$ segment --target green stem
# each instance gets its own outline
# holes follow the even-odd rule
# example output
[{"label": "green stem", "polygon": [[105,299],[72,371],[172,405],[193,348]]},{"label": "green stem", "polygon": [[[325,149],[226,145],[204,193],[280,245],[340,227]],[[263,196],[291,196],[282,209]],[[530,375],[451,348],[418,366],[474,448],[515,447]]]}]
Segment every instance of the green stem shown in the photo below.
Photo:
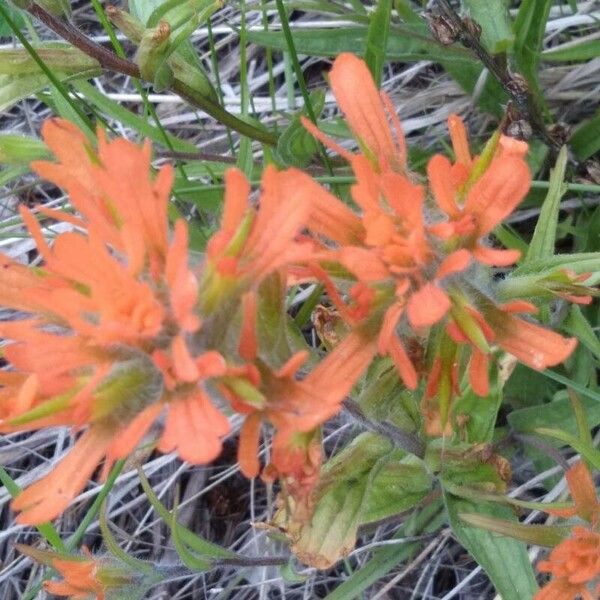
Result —
[{"label": "green stem", "polygon": [[105,483],[76,530],[66,544],[66,548],[69,552],[75,549],[85,534],[92,521],[96,518],[105,499],[112,488],[117,478],[123,469],[125,462],[124,460],[119,460],[114,465],[109,474]]}]

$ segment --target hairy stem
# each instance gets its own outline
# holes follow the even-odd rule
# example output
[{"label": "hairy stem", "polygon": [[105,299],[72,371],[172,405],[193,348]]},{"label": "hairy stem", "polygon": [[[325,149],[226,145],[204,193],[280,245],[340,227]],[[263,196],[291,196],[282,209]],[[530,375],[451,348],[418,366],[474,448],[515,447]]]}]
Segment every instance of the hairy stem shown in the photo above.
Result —
[{"label": "hairy stem", "polygon": [[[26,10],[33,16],[62,38],[89,56],[97,60],[103,69],[109,70],[140,79],[141,75],[138,66],[133,62],[120,57],[110,50],[90,40],[71,24],[56,17],[35,3],[31,3]],[[180,82],[175,81],[171,90],[191,104],[199,108],[223,124],[252,139],[271,145],[275,145],[277,141],[277,136],[266,130],[260,129],[236,117],[217,104]]]}]

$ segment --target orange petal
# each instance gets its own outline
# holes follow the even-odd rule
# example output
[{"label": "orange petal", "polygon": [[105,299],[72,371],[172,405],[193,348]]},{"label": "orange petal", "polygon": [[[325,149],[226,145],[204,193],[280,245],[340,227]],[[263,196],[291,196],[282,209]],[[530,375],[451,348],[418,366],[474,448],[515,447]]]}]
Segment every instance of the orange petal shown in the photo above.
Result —
[{"label": "orange petal", "polygon": [[85,486],[88,480],[105,454],[111,440],[110,435],[98,428],[92,427],[80,437],[64,459],[47,475],[20,493],[12,503],[13,510],[21,511],[16,520],[21,524],[35,525],[54,519],[64,511],[73,499]]},{"label": "orange petal", "polygon": [[494,159],[490,166],[469,191],[465,204],[465,211],[473,216],[476,222],[479,235],[483,236],[490,232],[508,216],[512,213],[524,198],[529,190],[531,183],[531,175],[525,160],[513,156]]},{"label": "orange petal", "polygon": [[379,354],[383,355],[396,334],[396,327],[400,318],[404,311],[404,305],[400,302],[396,302],[386,310],[377,341]]},{"label": "orange petal", "polygon": [[221,230],[228,232],[235,232],[239,226],[245,213],[249,207],[248,202],[250,190],[250,185],[243,172],[236,168],[231,168],[226,170],[224,175],[225,189],[223,211],[221,221]]},{"label": "orange petal", "polygon": [[580,461],[571,467],[566,474],[566,479],[577,509],[577,514],[584,519],[591,522],[600,515],[600,505],[593,479],[588,468],[584,462]]},{"label": "orange petal", "polygon": [[221,437],[227,434],[231,428],[225,416],[213,406],[209,399],[202,391],[198,390],[194,395],[181,399],[174,400],[170,405],[165,427],[163,434],[159,442],[158,448],[163,452],[177,451],[177,453],[182,460],[195,464],[205,464],[216,458],[222,449]]},{"label": "orange petal", "polygon": [[469,264],[471,257],[471,253],[465,249],[459,249],[447,256],[442,262],[439,267],[435,277],[439,280],[444,278],[450,275],[464,271]]},{"label": "orange petal", "polygon": [[523,300],[515,300],[503,304],[498,307],[503,311],[509,313],[538,313],[538,307],[531,303]]},{"label": "orange petal", "polygon": [[411,390],[416,390],[418,383],[418,377],[414,367],[404,348],[396,337],[393,337],[389,344],[387,350],[395,365],[406,387]]},{"label": "orange petal", "polygon": [[242,296],[241,304],[242,312],[242,324],[239,341],[238,348],[240,356],[245,360],[250,362],[256,358],[258,346],[256,331],[257,301],[257,294],[253,291],[249,291]]},{"label": "orange petal", "polygon": [[467,132],[462,118],[455,114],[451,114],[448,118],[447,122],[456,162],[464,165],[470,167],[472,163],[472,160],[469,147]]},{"label": "orange petal", "polygon": [[177,378],[186,382],[193,382],[197,380],[199,376],[199,373],[195,363],[188,349],[183,336],[179,335],[173,339],[171,346],[173,365]]},{"label": "orange petal", "polygon": [[381,98],[369,70],[364,61],[349,53],[342,53],[337,57],[329,74],[332,89],[339,105],[357,139],[369,149],[377,159],[382,170],[395,167],[402,168],[404,158],[394,142]]},{"label": "orange petal", "polygon": [[548,367],[557,365],[567,359],[577,345],[577,340],[573,338],[565,338],[554,332],[503,312],[498,311],[492,318],[486,314],[488,322],[492,327],[496,336],[496,341],[499,346],[516,357],[523,363],[535,370],[542,370]]},{"label": "orange petal", "polygon": [[450,309],[451,303],[449,298],[445,291],[432,283],[427,283],[416,292],[412,294],[408,302],[407,309],[407,314],[409,322],[413,328],[417,329],[430,326],[441,320]]},{"label": "orange petal", "polygon": [[456,190],[452,180],[452,166],[449,160],[442,155],[434,155],[427,165],[427,171],[429,183],[435,200],[438,207],[453,220],[460,216],[460,212],[456,202]]},{"label": "orange petal", "polygon": [[255,413],[248,416],[245,420],[240,431],[238,450],[238,462],[242,473],[249,478],[253,478],[257,476],[260,470],[260,466],[258,458],[259,443],[261,430],[261,419],[259,414]]},{"label": "orange petal", "polygon": [[304,381],[320,392],[323,404],[339,404],[351,390],[354,385],[369,366],[376,352],[376,340],[366,337],[357,331],[351,331],[313,370]]},{"label": "orange petal", "polygon": [[476,394],[483,398],[489,396],[489,379],[488,375],[489,359],[487,355],[474,348],[471,357],[469,365],[469,380],[471,387]]},{"label": "orange petal", "polygon": [[521,257],[521,251],[514,249],[496,249],[481,245],[477,245],[473,251],[474,258],[481,263],[492,266],[503,267],[512,265]]}]

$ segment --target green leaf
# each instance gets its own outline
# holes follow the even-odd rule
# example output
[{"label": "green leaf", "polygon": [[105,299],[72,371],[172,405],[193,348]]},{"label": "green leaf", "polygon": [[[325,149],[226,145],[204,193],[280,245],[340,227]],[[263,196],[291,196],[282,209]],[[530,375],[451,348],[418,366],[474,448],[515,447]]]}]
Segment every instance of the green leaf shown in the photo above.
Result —
[{"label": "green leaf", "polygon": [[514,45],[514,54],[519,70],[529,82],[531,90],[539,103],[543,106],[543,101],[538,78],[538,67],[545,29],[552,4],[552,0],[523,0],[514,23],[515,38]]},{"label": "green leaf", "polygon": [[[302,562],[321,569],[330,567],[354,548],[357,533],[372,481],[382,466],[381,459],[391,452],[391,443],[383,437],[368,432],[357,437],[345,448],[324,465],[321,475],[321,480],[315,495],[315,508],[308,523],[303,517],[298,521],[284,522],[284,528],[290,531],[298,530],[293,536],[292,551]],[[277,515],[274,521],[279,522]]]},{"label": "green leaf", "polygon": [[392,1],[390,0],[379,0],[376,9],[371,15],[367,34],[365,60],[370,70],[376,85],[379,88],[381,84],[381,79],[385,58],[387,44],[389,35]]},{"label": "green leaf", "polygon": [[570,139],[570,144],[573,151],[579,160],[585,160],[600,151],[600,113],[593,118],[580,124]]},{"label": "green leaf", "polygon": [[432,479],[421,460],[413,456],[403,456],[405,452],[395,451],[387,458],[382,460],[380,467],[371,480],[360,519],[361,523],[367,523],[380,520],[399,513],[413,507],[419,502],[432,490]]},{"label": "green leaf", "polygon": [[[411,25],[412,26],[393,26],[387,39],[386,55],[389,60],[419,61],[423,60],[446,61],[455,60],[462,64],[476,64],[467,51],[457,47],[443,47],[428,36],[424,27]],[[334,57],[343,51],[365,56],[366,52],[368,31],[366,27],[343,27],[330,29],[294,30],[294,43],[298,54],[314,56]],[[286,40],[282,33],[277,31],[248,31],[248,41],[276,50],[287,50]]]},{"label": "green leaf", "polygon": [[579,274],[600,272],[600,253],[594,252],[586,252],[588,253],[558,254],[548,258],[532,261],[519,267],[513,271],[513,276],[518,276],[530,274],[534,274],[538,276],[544,273],[548,273],[561,269],[567,269]]},{"label": "green leaf", "polygon": [[567,316],[562,325],[563,329],[577,338],[579,342],[591,351],[600,362],[600,341],[594,329],[581,310],[580,306],[573,304],[570,308]]},{"label": "green leaf", "polygon": [[51,157],[51,153],[45,143],[39,139],[20,135],[0,134],[0,163],[15,165],[25,164],[27,165],[34,160],[47,159]]},{"label": "green leaf", "polygon": [[[332,592],[326,596],[324,600],[352,600],[361,595],[369,587],[385,576],[400,563],[410,559],[422,545],[418,540],[384,547],[375,551],[372,558],[365,563]],[[400,541],[406,537],[435,532],[442,524],[444,515],[440,501],[436,500],[420,511],[416,511],[400,528],[391,539]]]},{"label": "green leaf", "polygon": [[569,526],[558,526],[528,525],[516,522],[512,520],[501,519],[477,513],[459,513],[459,518],[467,524],[525,542],[525,543],[547,547],[553,547],[558,544],[570,535],[571,529]]},{"label": "green leaf", "polygon": [[234,558],[238,555],[231,551],[207,540],[183,526],[173,519],[174,511],[169,511],[158,498],[149,483],[143,472],[139,470],[140,483],[149,501],[160,517],[170,526],[173,531],[176,529],[178,538],[193,550],[204,557],[213,558]]},{"label": "green leaf", "polygon": [[508,51],[512,44],[514,39],[514,35],[511,29],[510,19],[505,0],[463,0],[464,5],[468,9],[470,16],[482,27],[481,41],[490,53],[497,54]]},{"label": "green leaf", "polygon": [[512,509],[490,502],[476,502],[457,497],[444,491],[444,499],[451,526],[458,540],[485,571],[503,600],[521,600],[532,598],[538,588],[528,555],[526,546],[523,542],[501,536],[479,528],[468,525],[460,518],[460,514],[471,513],[517,522]]},{"label": "green leaf", "polygon": [[587,40],[577,40],[561,45],[561,47],[544,51],[540,56],[543,61],[561,62],[565,61],[582,62],[597,58],[600,54],[600,40]]},{"label": "green leaf", "polygon": [[[134,114],[134,113],[108,97],[87,81],[81,80],[73,82],[73,87],[84,96],[86,100],[101,111],[124,125],[133,129],[138,132],[141,136],[149,138],[154,142],[161,145],[165,146],[165,133],[161,131],[159,127],[153,125],[145,118],[140,117]],[[168,139],[174,150],[185,152],[197,152],[197,147],[193,144],[180,139],[166,132]]]},{"label": "green leaf", "polygon": [[[595,448],[586,441],[579,438],[578,435],[573,435],[565,431],[553,428],[536,428],[534,431],[540,435],[550,437],[563,443],[570,446],[583,456],[596,469],[600,470],[600,451]],[[562,428],[562,423],[560,425]]]},{"label": "green leaf", "polygon": [[550,186],[542,207],[528,251],[523,262],[525,264],[536,260],[540,260],[554,256],[557,230],[561,199],[566,191],[564,180],[568,156],[567,146],[563,146],[558,156],[556,164],[550,175]]},{"label": "green leaf", "polygon": [[[44,73],[33,73],[19,76],[9,75],[0,75],[0,111],[4,111],[19,101],[29,97],[51,85]],[[79,77],[92,77],[98,75],[100,71],[95,69],[90,71],[82,71],[78,73],[67,73],[55,72],[54,76],[63,83]]]},{"label": "green leaf", "polygon": [[[11,18],[19,28],[25,27],[25,20],[23,17],[23,12],[13,6],[5,0],[0,0],[0,2],[8,13]],[[0,37],[8,37],[12,35],[12,30],[11,28],[4,18],[0,14]]]},{"label": "green leaf", "polygon": [[[561,429],[573,435],[577,435],[578,431],[571,404],[568,398],[561,398],[552,402],[515,410],[506,417],[512,429],[522,433],[530,433],[539,428],[550,427],[560,424]],[[591,428],[600,424],[600,402],[583,396],[581,403]]]}]

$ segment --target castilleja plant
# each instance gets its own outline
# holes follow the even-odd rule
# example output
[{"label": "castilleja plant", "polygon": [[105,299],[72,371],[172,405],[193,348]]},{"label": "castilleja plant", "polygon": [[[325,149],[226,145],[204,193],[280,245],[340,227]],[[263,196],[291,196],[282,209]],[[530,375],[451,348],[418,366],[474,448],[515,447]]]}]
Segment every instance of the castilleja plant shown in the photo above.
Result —
[{"label": "castilleja plant", "polygon": [[[489,446],[507,375],[498,365],[507,355],[537,371],[560,364],[572,354],[577,342],[535,321],[539,301],[545,308],[553,297],[583,304],[591,301],[588,273],[556,260],[513,279],[497,277],[497,268],[510,268],[522,257],[517,250],[497,247],[489,236],[524,199],[531,185],[526,143],[495,133],[478,156],[472,154],[462,120],[453,114],[447,121],[455,157],[433,156],[424,175],[411,170],[402,128],[389,97],[379,93],[364,62],[349,53],[336,59],[328,78],[359,149],[351,153],[305,120],[307,131],[347,161],[355,177],[348,199],[338,197],[301,170],[265,168],[257,201],[245,176],[234,168],[225,173],[225,195],[220,227],[209,241],[200,267],[190,265],[187,222],[180,218],[170,230],[167,209],[173,178],[171,166],[151,173],[151,147],[99,134],[96,149],[74,125],[60,119],[46,122],[42,135],[57,160],[32,163],[33,171],[67,191],[76,214],[39,207],[38,216],[72,225],[49,245],[34,213],[23,207],[20,213],[43,261],[39,267],[26,267],[3,256],[0,273],[0,303],[19,311],[24,317],[0,324],[0,334],[9,341],[3,353],[11,368],[1,373],[0,430],[8,433],[66,424],[79,436],[74,446],[56,468],[20,493],[13,502],[19,524],[36,525],[59,517],[101,465],[101,480],[116,460],[128,457],[141,442],[194,464],[207,464],[219,456],[224,436],[232,435],[229,415],[243,416],[237,448],[241,473],[280,485],[279,510],[271,523],[286,534],[299,560],[325,569],[352,549],[359,526],[432,501],[441,485],[447,514],[461,542],[475,553],[474,534],[459,523],[465,502],[503,494],[510,479],[509,463]],[[292,285],[321,283],[336,332],[323,356],[307,346],[289,325],[285,299]],[[320,427],[337,413],[354,389],[360,401],[348,400],[351,411],[371,428],[324,464]],[[97,586],[95,562],[80,562],[84,585]],[[268,464],[259,462],[260,439],[272,440]],[[564,577],[553,555],[543,568]],[[78,590],[79,582],[67,580],[54,588]],[[491,562],[477,558],[490,573]]]}]

